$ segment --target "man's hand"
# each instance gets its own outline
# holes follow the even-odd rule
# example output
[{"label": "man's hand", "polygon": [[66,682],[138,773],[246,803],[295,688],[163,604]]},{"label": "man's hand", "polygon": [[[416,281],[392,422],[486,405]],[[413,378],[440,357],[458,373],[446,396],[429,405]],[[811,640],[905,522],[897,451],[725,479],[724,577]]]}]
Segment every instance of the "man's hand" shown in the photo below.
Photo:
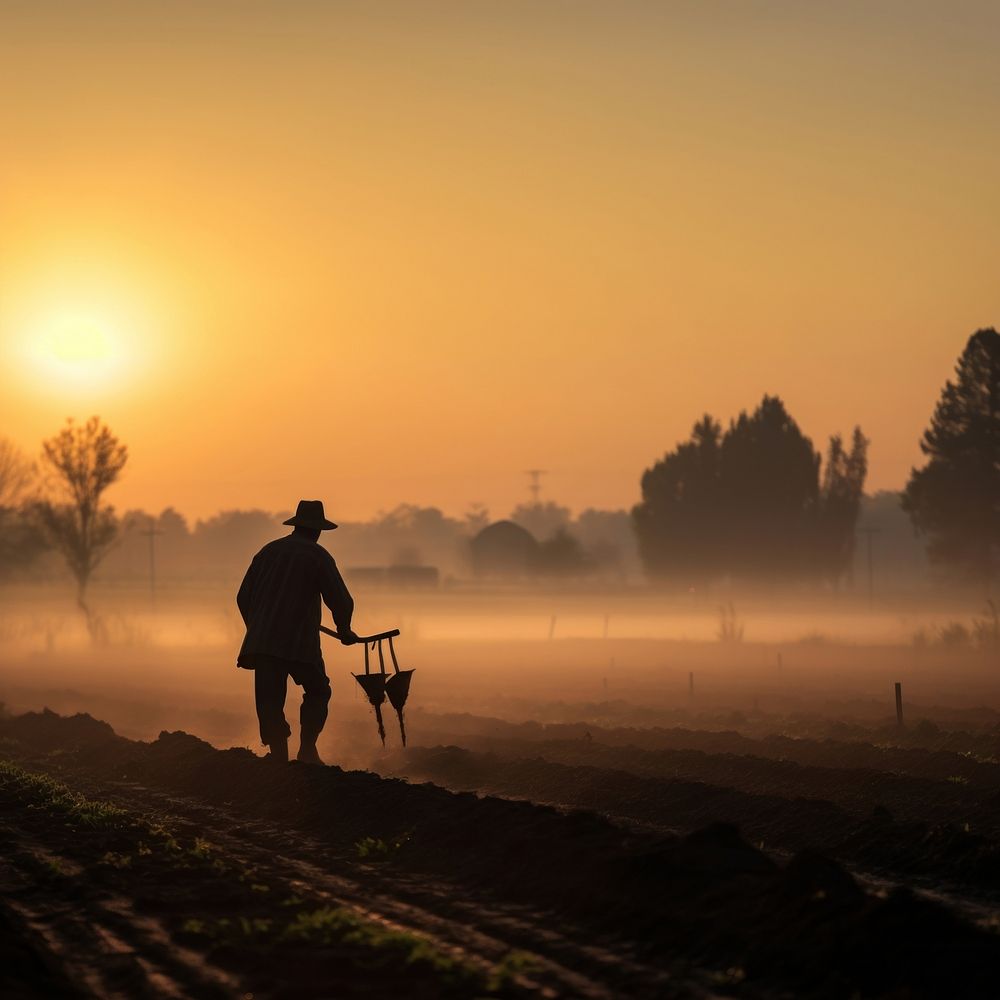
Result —
[{"label": "man's hand", "polygon": [[338,635],[339,641],[344,645],[356,644],[360,639],[352,629],[348,628],[349,629],[338,629]]}]

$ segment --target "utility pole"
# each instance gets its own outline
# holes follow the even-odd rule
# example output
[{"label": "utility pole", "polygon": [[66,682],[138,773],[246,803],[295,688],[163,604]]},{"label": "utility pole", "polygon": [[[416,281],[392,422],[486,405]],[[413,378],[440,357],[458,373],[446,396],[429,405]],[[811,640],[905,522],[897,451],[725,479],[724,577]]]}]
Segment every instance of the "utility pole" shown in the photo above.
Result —
[{"label": "utility pole", "polygon": [[155,519],[151,516],[149,520],[149,528],[139,533],[149,539],[149,573],[150,595],[151,606],[155,609],[156,599],[155,545],[155,537],[165,533],[156,527]]},{"label": "utility pole", "polygon": [[525,471],[529,478],[529,490],[532,496],[534,506],[540,506],[541,478],[542,475],[546,474],[548,470],[540,469],[531,469]]},{"label": "utility pole", "polygon": [[868,599],[869,607],[872,607],[874,602],[873,541],[873,536],[879,533],[880,529],[873,527],[860,528],[860,533],[866,535],[867,563],[868,593]]}]

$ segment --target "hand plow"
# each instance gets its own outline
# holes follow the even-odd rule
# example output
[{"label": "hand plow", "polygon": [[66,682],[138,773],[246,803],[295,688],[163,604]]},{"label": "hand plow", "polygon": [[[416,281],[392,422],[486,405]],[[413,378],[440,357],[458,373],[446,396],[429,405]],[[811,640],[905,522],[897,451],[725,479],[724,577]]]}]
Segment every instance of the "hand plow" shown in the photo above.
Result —
[{"label": "hand plow", "polygon": [[[379,735],[384,746],[386,737],[381,708],[387,698],[397,714],[403,746],[407,746],[403,709],[408,697],[413,670],[400,670],[392,639],[400,634],[399,628],[389,631],[369,636],[358,636],[358,642],[364,645],[364,674],[353,674],[375,712]],[[387,642],[394,673],[387,675],[382,644]],[[378,672],[371,673],[370,652],[377,649],[379,664]],[[337,633],[321,625],[319,631],[339,639]]]}]

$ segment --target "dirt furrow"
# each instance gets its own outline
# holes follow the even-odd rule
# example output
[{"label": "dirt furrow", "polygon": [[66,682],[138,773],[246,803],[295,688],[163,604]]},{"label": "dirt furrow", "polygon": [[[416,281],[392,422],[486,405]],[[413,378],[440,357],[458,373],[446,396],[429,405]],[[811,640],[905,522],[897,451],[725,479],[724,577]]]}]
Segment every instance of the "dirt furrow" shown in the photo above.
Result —
[{"label": "dirt furrow", "polygon": [[[7,864],[4,871],[4,907],[17,918],[21,935],[34,942],[36,948],[47,956],[47,964],[65,981],[84,994],[96,997],[148,1000],[227,1000],[239,992],[238,979],[208,966],[195,952],[176,946],[161,926],[149,918],[139,918],[126,901],[120,899],[103,902],[77,888],[66,903],[35,904],[32,873],[18,870],[15,864]],[[11,883],[21,883],[17,889]]]},{"label": "dirt furrow", "polygon": [[706,991],[691,980],[698,978],[689,968],[680,979],[636,959],[620,941],[602,946],[591,938],[586,948],[577,943],[589,936],[550,915],[469,895],[468,888],[442,880],[398,874],[376,864],[362,865],[312,838],[260,821],[249,824],[239,815],[186,798],[125,781],[100,782],[91,772],[81,772],[82,787],[111,801],[152,813],[162,813],[190,823],[193,831],[228,853],[288,884],[289,888],[349,908],[386,928],[420,934],[443,951],[490,969],[516,952],[521,971],[516,976],[523,987],[545,996],[572,996],[587,1000],[607,1000],[616,996],[703,997]]},{"label": "dirt furrow", "polygon": [[393,753],[379,759],[380,774],[436,783],[458,791],[471,791],[550,804],[565,809],[589,809],[641,828],[684,833],[717,821],[736,823],[753,842],[764,848],[789,853],[809,848],[828,852],[862,871],[889,877],[949,881],[984,903],[1000,901],[1000,838],[989,833],[995,824],[979,825],[980,813],[953,815],[936,824],[919,819],[899,820],[877,802],[866,802],[866,811],[854,811],[823,799],[756,793],[702,782],[635,774],[624,770],[553,762],[540,757],[509,760],[452,746]]},{"label": "dirt furrow", "polygon": [[[867,813],[879,805],[900,818],[929,821],[961,820],[1000,829],[1000,771],[994,774],[992,782],[972,784],[958,772],[938,780],[861,767],[855,768],[809,765],[787,760],[690,750],[645,750],[635,747],[611,747],[589,741],[494,742],[489,753],[506,761],[539,758],[558,764],[624,772],[644,778],[692,781],[759,795],[828,800],[854,812]],[[422,749],[434,749],[423,744],[410,750],[415,756]],[[403,756],[396,752],[389,760]]]},{"label": "dirt furrow", "polygon": [[[74,983],[84,996],[162,1000],[219,1000],[248,993],[277,998],[296,995],[274,969],[261,968],[260,954],[244,962],[239,957],[259,937],[262,953],[279,955],[282,938],[271,933],[272,918],[262,919],[246,907],[257,891],[297,909],[303,930],[317,914],[333,930],[346,926],[335,942],[346,947],[346,961],[316,971],[354,974],[349,996],[362,986],[365,962],[380,962],[387,973],[368,977],[374,990],[398,972],[391,966],[393,941],[405,938],[423,943],[425,956],[445,956],[448,949],[419,928],[386,919],[371,920],[371,907],[350,906],[347,897],[362,899],[361,886],[349,886],[351,892],[334,894],[316,886],[315,871],[297,865],[259,843],[226,833],[221,824],[240,827],[240,819],[216,814],[218,828],[164,811],[160,801],[154,814],[143,810],[152,804],[133,788],[113,790],[96,779],[67,785],[65,770],[58,781],[46,783],[44,767],[31,771],[4,765],[0,796],[0,837],[4,846],[3,888],[7,911],[25,942],[60,979]],[[505,976],[509,984],[488,991],[495,996],[567,996],[571,992],[514,983],[521,970],[512,968]],[[484,960],[478,975],[460,974],[471,990],[492,980],[495,964]],[[452,946],[454,969],[469,970],[470,954]],[[454,989],[431,992],[417,980],[413,996],[457,995]],[[350,944],[359,920],[366,928],[360,951]],[[219,946],[212,941],[213,927],[224,933]],[[377,942],[384,939],[391,950],[380,956]],[[121,895],[124,886],[138,893],[134,899]],[[194,937],[199,947],[186,947],[184,937]],[[232,862],[222,849],[223,842],[233,849]]]},{"label": "dirt furrow", "polygon": [[456,745],[482,752],[504,753],[508,747],[535,746],[548,743],[611,748],[640,752],[676,751],[795,763],[805,766],[871,771],[941,781],[957,776],[974,788],[995,789],[1000,785],[1000,730],[975,734],[925,731],[919,726],[874,731],[860,730],[849,738],[792,736],[780,732],[785,720],[774,719],[778,732],[753,735],[731,729],[656,726],[640,727],[576,723],[513,723],[498,719],[468,715],[438,715],[426,712],[415,714],[411,746]]},{"label": "dirt furrow", "polygon": [[[237,954],[257,983],[258,996],[279,1000],[286,976],[340,984],[348,997],[358,988],[315,950],[315,916],[363,911],[388,926],[417,929],[436,950],[496,963],[499,948],[521,948],[537,956],[535,968],[506,969],[509,991],[557,996],[690,996],[715,992],[749,997],[882,995],[978,997],[986,995],[1000,957],[1000,941],[945,909],[899,888],[869,895],[838,863],[809,851],[778,863],[742,839],[732,826],[715,824],[679,838],[625,829],[590,811],[562,812],[549,807],[329,768],[271,764],[244,750],[219,751],[184,733],[164,734],[150,745],[127,741],[87,717],[65,720],[42,713],[0,733],[25,761],[112,801],[101,807],[114,819],[115,801],[144,811],[148,829],[168,815],[176,834],[158,833],[157,855],[182,867],[170,882],[150,882],[148,860],[137,857],[135,879],[104,867],[107,880],[134,885],[136,909],[161,916],[172,938],[215,956],[227,970]],[[773,799],[756,805],[798,820],[803,843],[826,827],[832,805]],[[295,964],[283,971],[257,954],[256,941],[289,942],[285,905],[297,907]],[[630,800],[632,775],[602,771],[586,790],[597,804]],[[680,782],[677,801],[710,817],[733,791]],[[213,945],[213,928],[247,907],[246,927],[225,930],[231,955]],[[535,760],[563,778],[563,790],[575,784],[579,769]],[[964,962],[942,969],[933,959],[940,949],[960,949]],[[444,995],[431,978],[421,994],[408,974],[409,996]],[[506,764],[494,758],[475,782],[488,784]],[[890,822],[879,835],[891,845],[904,830]],[[662,781],[645,800],[651,808],[662,804]],[[335,950],[329,957],[350,965],[353,954]],[[530,794],[542,797],[537,775]],[[855,844],[859,858],[870,843]]]}]

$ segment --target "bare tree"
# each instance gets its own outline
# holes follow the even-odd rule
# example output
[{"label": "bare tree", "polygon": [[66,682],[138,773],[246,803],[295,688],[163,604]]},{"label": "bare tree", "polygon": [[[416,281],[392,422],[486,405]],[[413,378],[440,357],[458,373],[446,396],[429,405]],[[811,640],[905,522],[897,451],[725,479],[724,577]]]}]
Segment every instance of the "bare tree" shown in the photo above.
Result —
[{"label": "bare tree", "polygon": [[30,565],[45,549],[45,542],[37,525],[31,515],[30,501],[36,478],[36,468],[11,441],[0,437],[0,578],[8,577]]},{"label": "bare tree", "polygon": [[5,438],[0,438],[0,508],[13,508],[23,501],[33,482],[35,475],[35,468],[12,442]]},{"label": "bare tree", "polygon": [[81,427],[70,420],[57,435],[43,443],[43,463],[52,480],[52,497],[39,501],[36,508],[41,522],[53,545],[64,557],[77,585],[77,602],[90,621],[90,613],[86,603],[86,589],[93,573],[117,537],[118,527],[112,507],[101,504],[102,495],[118,478],[127,460],[127,449],[95,415]]}]

